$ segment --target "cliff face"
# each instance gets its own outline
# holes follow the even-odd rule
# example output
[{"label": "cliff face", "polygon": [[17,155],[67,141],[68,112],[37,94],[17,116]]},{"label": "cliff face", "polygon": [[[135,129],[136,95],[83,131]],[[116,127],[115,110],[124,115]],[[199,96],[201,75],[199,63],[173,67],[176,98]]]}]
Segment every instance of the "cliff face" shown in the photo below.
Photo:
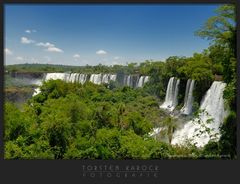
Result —
[{"label": "cliff face", "polygon": [[22,103],[26,102],[30,97],[31,99],[34,90],[33,88],[25,87],[26,88],[21,87],[23,88],[16,87],[12,87],[10,88],[6,88],[5,91],[5,100],[15,103]]},{"label": "cliff face", "polygon": [[221,75],[216,75],[215,73],[214,80],[217,81],[223,81],[223,76]]},{"label": "cliff face", "polygon": [[45,73],[35,72],[11,72],[10,75],[11,77],[18,78],[24,78],[35,79],[39,79],[43,78],[44,74]]}]

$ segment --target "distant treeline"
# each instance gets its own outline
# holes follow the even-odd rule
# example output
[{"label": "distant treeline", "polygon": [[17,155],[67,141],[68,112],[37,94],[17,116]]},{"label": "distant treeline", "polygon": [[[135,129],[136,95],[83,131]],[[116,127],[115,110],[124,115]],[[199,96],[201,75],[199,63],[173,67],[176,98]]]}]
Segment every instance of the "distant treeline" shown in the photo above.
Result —
[{"label": "distant treeline", "polygon": [[24,63],[26,64],[21,64],[9,65],[5,66],[5,72],[9,73],[20,72],[24,73],[33,72],[39,73],[56,72],[66,72],[85,73],[89,74],[96,73],[115,73],[124,71],[124,73],[140,73],[143,71],[139,71],[139,66],[135,63],[131,63],[127,65],[116,65],[108,66],[100,64],[95,66],[85,65],[87,66],[76,66],[64,65],[44,64],[34,64]]}]

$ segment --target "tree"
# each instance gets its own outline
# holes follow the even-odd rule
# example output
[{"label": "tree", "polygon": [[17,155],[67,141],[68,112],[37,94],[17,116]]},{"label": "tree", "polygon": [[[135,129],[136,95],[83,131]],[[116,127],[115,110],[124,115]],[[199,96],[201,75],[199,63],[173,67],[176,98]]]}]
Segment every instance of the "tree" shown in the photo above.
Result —
[{"label": "tree", "polygon": [[206,38],[213,41],[215,44],[219,44],[228,47],[234,55],[236,58],[236,11],[234,6],[232,5],[224,5],[219,7],[216,11],[217,15],[210,18],[207,21],[201,29],[196,32],[196,36],[197,35],[203,38]]}]

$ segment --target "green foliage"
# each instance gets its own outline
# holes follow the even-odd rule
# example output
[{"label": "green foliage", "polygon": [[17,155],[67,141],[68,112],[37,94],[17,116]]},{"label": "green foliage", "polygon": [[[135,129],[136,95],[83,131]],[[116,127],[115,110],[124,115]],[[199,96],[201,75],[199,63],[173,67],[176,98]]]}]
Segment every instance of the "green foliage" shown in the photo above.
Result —
[{"label": "green foliage", "polygon": [[223,155],[228,155],[232,158],[235,158],[237,153],[237,134],[237,130],[236,113],[232,111],[230,113],[223,124],[220,130],[221,130],[221,137],[219,142],[219,146],[220,154]]},{"label": "green foliage", "polygon": [[236,15],[235,6],[233,5],[224,5],[219,7],[216,11],[217,15],[212,17],[208,19],[204,26],[198,31],[197,30],[196,34],[204,38],[206,38],[214,41],[214,43],[229,47],[231,49],[232,53],[236,53],[236,22],[235,24],[236,19]]},{"label": "green foliage", "polygon": [[143,138],[137,135],[132,131],[127,131],[126,134],[121,137],[120,144],[121,144],[120,153],[122,155],[123,159],[148,159],[149,157],[149,155],[148,142],[143,140]]},{"label": "green foliage", "polygon": [[[141,146],[144,146],[145,142],[144,138],[151,130],[154,123],[160,121],[159,115],[161,111],[158,108],[158,104],[155,97],[147,96],[143,90],[134,90],[128,87],[119,88],[114,90],[110,90],[103,86],[95,85],[91,83],[85,83],[84,85],[73,83],[68,83],[58,80],[51,80],[43,84],[41,93],[33,97],[24,107],[21,112],[12,104],[6,103],[5,113],[6,131],[5,138],[7,145],[5,150],[7,159],[39,158],[58,159],[122,159],[127,155],[122,155],[122,151],[125,150],[126,131],[132,132],[130,135],[141,140]],[[141,152],[141,148],[136,147],[131,154]],[[150,153],[143,155],[138,158],[150,158]],[[148,111],[144,111],[147,107]],[[135,155],[131,157],[137,158]]]},{"label": "green foliage", "polygon": [[5,111],[5,117],[4,115],[5,121],[5,133],[4,140],[7,141],[13,140],[17,138],[20,135],[27,135],[29,126],[29,123],[25,116],[21,113],[19,109],[18,109],[12,104],[7,102],[4,109]]},{"label": "green foliage", "polygon": [[[21,72],[26,73],[36,72],[40,73],[53,72],[72,72],[88,74],[97,73],[116,73],[121,79],[125,74],[144,75],[150,76],[150,80],[140,89],[133,89],[129,87],[121,87],[118,81],[111,81],[109,85],[97,85],[87,82],[85,84],[67,83],[60,80],[51,80],[42,84],[41,93],[33,97],[19,109],[13,104],[6,102],[4,107],[5,129],[4,139],[5,143],[5,159],[145,159],[220,158],[224,158],[224,155],[230,155],[230,159],[236,157],[236,66],[236,37],[235,8],[231,5],[223,5],[216,10],[217,15],[210,18],[196,34],[201,37],[212,40],[210,47],[201,53],[195,53],[190,57],[170,56],[165,62],[148,60],[139,64],[132,62],[125,66],[121,65],[105,66],[101,64],[94,66],[75,66],[32,64],[9,65],[5,67],[8,73]],[[187,79],[195,79],[194,100],[194,110],[197,115],[201,99],[214,80],[224,80],[227,84],[224,93],[224,98],[230,108],[230,113],[221,128],[221,140],[210,141],[204,148],[198,148],[194,145],[188,144],[184,146],[173,146],[147,136],[153,127],[163,126],[169,143],[171,142],[173,131],[177,126],[174,119],[165,112],[159,109],[159,104],[164,100],[168,82],[170,77],[176,77],[181,80],[178,99],[180,108],[183,103]],[[35,86],[26,86],[26,82],[13,78],[7,74],[5,78],[6,96],[12,101],[9,95],[24,89],[29,95]],[[212,131],[206,128],[207,133]],[[212,122],[211,118],[207,123]]]}]

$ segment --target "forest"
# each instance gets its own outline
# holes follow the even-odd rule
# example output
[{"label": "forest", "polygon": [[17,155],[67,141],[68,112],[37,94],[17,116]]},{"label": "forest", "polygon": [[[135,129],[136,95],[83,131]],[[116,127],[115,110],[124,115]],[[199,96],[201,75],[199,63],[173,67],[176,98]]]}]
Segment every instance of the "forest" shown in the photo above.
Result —
[{"label": "forest", "polygon": [[[235,7],[231,5],[224,5],[216,9],[216,15],[208,19],[203,26],[196,31],[195,35],[204,39],[212,40],[210,46],[200,53],[195,53],[190,57],[171,56],[164,61],[158,61],[148,60],[139,64],[134,62],[129,62],[126,66],[122,65],[105,66],[100,64],[96,66],[74,66],[31,64],[11,65],[5,66],[5,92],[7,97],[10,92],[21,90],[26,91],[28,100],[20,105],[13,102],[12,98],[5,98],[4,109],[5,131],[4,135],[5,153],[5,159],[129,159],[232,159],[236,159],[236,67],[237,63],[236,56],[236,26]],[[169,80],[172,76],[181,80],[179,90],[177,111],[183,106],[184,102],[185,87],[188,79],[194,80],[196,84],[193,94],[194,98],[193,107],[193,118],[198,116],[202,98],[214,81],[222,81],[227,84],[223,93],[224,103],[228,110],[228,114],[220,128],[220,140],[211,139],[204,147],[198,147],[190,142],[183,145],[170,145],[174,129],[178,126],[178,120],[167,111],[158,107],[164,102]],[[149,81],[140,88],[135,88],[120,85],[117,81],[112,81],[108,84],[94,84],[88,81],[83,84],[76,82],[68,82],[61,80],[54,80],[44,81],[40,87],[41,93],[31,97],[35,85],[27,85],[16,80],[11,74],[18,73],[39,73],[64,72],[89,74],[100,73],[132,74],[143,76],[149,76]],[[148,134],[154,127],[165,127],[164,131],[155,138]]]}]

